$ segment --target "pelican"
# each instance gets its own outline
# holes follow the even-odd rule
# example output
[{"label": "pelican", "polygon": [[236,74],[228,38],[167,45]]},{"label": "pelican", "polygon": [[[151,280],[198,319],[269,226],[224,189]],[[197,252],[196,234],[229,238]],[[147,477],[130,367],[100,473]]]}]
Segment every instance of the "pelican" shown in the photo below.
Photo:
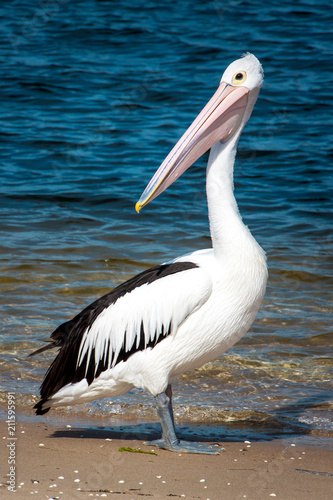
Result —
[{"label": "pelican", "polygon": [[233,192],[233,170],[237,144],[242,131],[251,114],[263,81],[263,71],[260,63],[254,55],[248,53],[231,63],[224,72],[218,89],[163,162],[150,181],[136,205],[137,212],[159,195],[202,155],[211,148],[207,168],[206,185],[212,248],[197,251],[144,271],[120,285],[88,306],[72,319],[62,324],[52,333],[49,344],[37,350],[34,354],[53,347],[60,347],[59,352],[47,371],[40,389],[41,399],[34,407],[38,415],[46,414],[53,406],[80,404],[105,397],[120,396],[135,387],[144,390],[154,396],[162,428],[162,438],[149,444],[173,451],[215,454],[220,452],[212,445],[182,441],[177,438],[173,416],[171,383],[181,374],[215,359],[234,345],[247,331],[254,320],[264,296],[267,278],[266,255],[242,221]]}]

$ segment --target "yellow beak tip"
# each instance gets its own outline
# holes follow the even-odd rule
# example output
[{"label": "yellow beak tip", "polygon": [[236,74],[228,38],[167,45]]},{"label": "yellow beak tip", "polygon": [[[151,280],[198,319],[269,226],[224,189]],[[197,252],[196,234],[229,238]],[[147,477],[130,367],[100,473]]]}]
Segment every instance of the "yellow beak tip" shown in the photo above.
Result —
[{"label": "yellow beak tip", "polygon": [[135,209],[137,213],[139,213],[141,208],[141,206],[139,202],[140,201],[138,201],[135,206]]}]

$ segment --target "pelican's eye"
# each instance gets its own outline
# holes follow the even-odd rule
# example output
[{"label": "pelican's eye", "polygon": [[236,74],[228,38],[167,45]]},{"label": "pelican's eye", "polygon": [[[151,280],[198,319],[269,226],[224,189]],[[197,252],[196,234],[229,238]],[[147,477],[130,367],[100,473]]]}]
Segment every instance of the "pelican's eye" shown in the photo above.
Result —
[{"label": "pelican's eye", "polygon": [[232,79],[232,83],[237,85],[241,84],[245,82],[247,76],[245,71],[240,71],[236,73],[235,74]]}]

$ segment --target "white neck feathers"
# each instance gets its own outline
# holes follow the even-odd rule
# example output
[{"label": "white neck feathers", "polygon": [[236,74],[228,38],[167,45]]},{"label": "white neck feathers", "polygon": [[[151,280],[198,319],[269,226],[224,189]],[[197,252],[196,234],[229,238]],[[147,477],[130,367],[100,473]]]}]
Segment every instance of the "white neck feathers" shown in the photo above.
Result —
[{"label": "white neck feathers", "polygon": [[238,134],[226,144],[217,143],[212,147],[209,158],[207,169],[207,194],[210,228],[213,247],[216,256],[237,255],[244,252],[247,248],[255,246],[260,248],[252,236],[247,227],[243,224],[234,195],[233,176],[233,170],[238,139]]}]

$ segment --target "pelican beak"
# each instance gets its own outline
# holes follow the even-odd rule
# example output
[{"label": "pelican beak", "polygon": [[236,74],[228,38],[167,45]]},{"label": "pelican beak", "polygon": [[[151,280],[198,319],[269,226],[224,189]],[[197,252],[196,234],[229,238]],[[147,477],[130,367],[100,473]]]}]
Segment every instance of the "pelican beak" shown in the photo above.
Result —
[{"label": "pelican beak", "polygon": [[228,141],[240,127],[247,107],[249,91],[245,86],[232,86],[222,81],[216,92],[175,146],[163,162],[150,181],[140,198],[135,207],[137,212],[144,206],[159,195],[168,187],[201,156],[213,146],[218,141],[224,143]]}]

